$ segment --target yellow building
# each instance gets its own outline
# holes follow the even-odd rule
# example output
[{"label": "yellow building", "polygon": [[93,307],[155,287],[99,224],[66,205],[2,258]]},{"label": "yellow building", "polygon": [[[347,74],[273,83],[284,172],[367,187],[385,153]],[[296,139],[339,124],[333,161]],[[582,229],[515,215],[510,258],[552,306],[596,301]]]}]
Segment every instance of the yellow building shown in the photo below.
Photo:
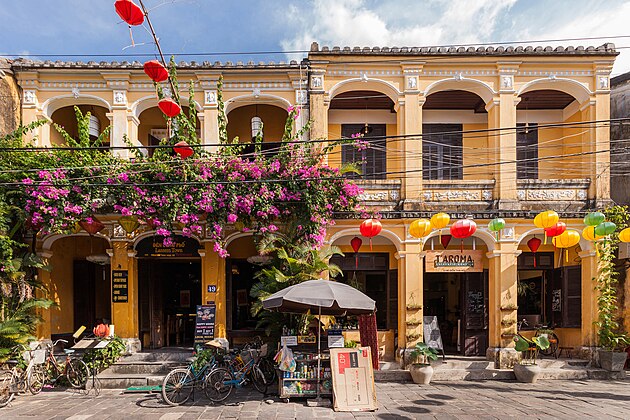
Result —
[{"label": "yellow building", "polygon": [[[349,240],[359,235],[357,215],[340,215],[335,227],[328,231],[328,244],[340,246],[347,256],[335,260],[344,270],[344,281],[353,281],[377,301],[377,321],[385,358],[422,340],[424,317],[436,317],[446,352],[487,356],[503,366],[513,357],[512,340],[517,320],[528,319],[531,324],[554,323],[562,346],[578,348],[594,346],[596,310],[592,279],[597,272],[597,258],[591,242],[583,241],[569,252],[567,261],[550,243],[542,244],[535,255],[526,244],[534,237],[543,239],[543,232],[532,225],[533,216],[540,210],[555,209],[569,228],[581,231],[584,213],[610,202],[608,126],[591,122],[609,120],[609,76],[616,54],[611,43],[597,48],[541,48],[505,47],[473,48],[320,48],[315,42],[306,60],[299,64],[181,63],[178,80],[194,83],[200,120],[198,129],[205,144],[217,143],[217,83],[223,75],[229,134],[249,142],[253,123],[263,120],[265,142],[279,139],[289,105],[301,105],[313,120],[310,139],[340,139],[361,132],[371,147],[361,151],[344,146],[329,153],[329,165],[362,160],[363,203],[382,214],[383,231],[368,247],[366,237],[356,261]],[[147,348],[184,344],[190,337],[193,305],[214,301],[217,306],[217,333],[236,341],[253,333],[255,323],[247,309],[256,253],[251,235],[235,231],[227,236],[230,258],[220,259],[207,239],[181,240],[183,254],[154,256],[151,230],[128,238],[111,214],[102,216],[108,228],[96,239],[83,234],[39,238],[39,250],[54,266],[53,272],[41,274],[61,306],[46,313],[40,336],[67,334],[96,318],[110,318],[118,335]],[[73,104],[94,114],[94,133],[111,124],[111,146],[121,146],[125,134],[138,146],[150,146],[166,127],[154,100],[153,87],[138,63],[57,63],[16,60],[12,67],[22,91],[23,122],[44,118],[73,130]],[[438,212],[449,212],[452,221],[472,217],[479,227],[473,237],[448,243],[448,227],[419,241],[408,234],[409,223],[420,217],[429,217]],[[111,276],[127,276],[127,301],[111,302]],[[46,124],[36,135],[41,146],[59,143],[60,137]],[[503,217],[507,226],[496,234],[485,226],[494,217]],[[85,257],[107,253],[103,266],[92,264]],[[310,117],[305,111],[297,122],[299,127]]]}]

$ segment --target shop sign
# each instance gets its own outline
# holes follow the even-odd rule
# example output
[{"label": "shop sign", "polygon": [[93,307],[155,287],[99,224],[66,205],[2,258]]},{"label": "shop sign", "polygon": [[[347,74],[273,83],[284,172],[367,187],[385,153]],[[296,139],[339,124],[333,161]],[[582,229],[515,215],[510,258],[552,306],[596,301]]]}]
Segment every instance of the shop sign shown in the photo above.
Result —
[{"label": "shop sign", "polygon": [[443,251],[426,251],[425,262],[425,272],[483,272],[483,251],[479,250],[464,250],[463,252],[454,250],[445,250]]},{"label": "shop sign", "polygon": [[355,349],[343,348],[334,348],[330,349],[331,370],[333,379],[334,411],[373,411],[377,409],[377,401],[374,383],[374,375],[371,357],[371,352],[369,347],[360,347]]},{"label": "shop sign", "polygon": [[181,235],[173,235],[173,245],[164,247],[162,237],[157,236],[146,238],[139,242],[136,246],[136,257],[199,257],[199,244],[195,239],[185,237]]},{"label": "shop sign", "polygon": [[117,303],[124,303],[128,302],[128,270],[112,270],[112,302]]},{"label": "shop sign", "polygon": [[194,340],[195,348],[201,347],[205,343],[214,339],[214,333],[216,309],[216,305],[197,305],[196,309],[195,332],[195,336]]},{"label": "shop sign", "polygon": [[281,346],[297,346],[298,344],[298,340],[297,336],[281,336]]}]

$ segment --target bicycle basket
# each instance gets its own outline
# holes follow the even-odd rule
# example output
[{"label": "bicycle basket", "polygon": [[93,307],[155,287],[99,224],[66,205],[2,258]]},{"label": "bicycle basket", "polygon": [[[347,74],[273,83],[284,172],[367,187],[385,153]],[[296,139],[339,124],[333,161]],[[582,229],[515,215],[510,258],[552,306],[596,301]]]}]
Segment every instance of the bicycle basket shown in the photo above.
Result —
[{"label": "bicycle basket", "polygon": [[261,357],[265,357],[267,356],[268,348],[268,344],[266,343],[262,345],[259,352],[259,356]]},{"label": "bicycle basket", "polygon": [[241,352],[240,355],[244,362],[244,363],[248,363],[250,360],[255,359],[258,355],[258,351],[254,349],[248,349]]},{"label": "bicycle basket", "polygon": [[42,364],[44,363],[46,354],[46,350],[44,349],[36,349],[38,350],[27,351],[23,351],[22,355],[24,359],[27,363],[31,361],[31,359],[33,359],[33,363],[37,365]]}]

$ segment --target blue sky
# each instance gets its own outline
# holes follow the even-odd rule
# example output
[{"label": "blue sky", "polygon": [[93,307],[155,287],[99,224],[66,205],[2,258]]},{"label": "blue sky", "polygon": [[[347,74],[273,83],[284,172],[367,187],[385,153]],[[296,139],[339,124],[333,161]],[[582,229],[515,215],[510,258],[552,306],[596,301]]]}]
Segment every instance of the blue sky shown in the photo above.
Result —
[{"label": "blue sky", "polygon": [[[145,0],[165,52],[180,54],[185,53],[278,51],[274,54],[218,56],[178,57],[198,60],[266,61],[288,59],[281,51],[308,49],[311,41],[318,41],[320,45],[401,46],[415,46],[609,36],[629,36],[610,40],[620,47],[630,47],[630,0],[296,0],[292,1],[260,0]],[[44,60],[44,54],[102,54],[129,55],[156,52],[153,45],[140,45],[124,49],[131,44],[128,30],[115,13],[112,0],[0,0],[0,26],[3,30],[0,54],[32,54]],[[630,48],[623,49],[612,74],[630,72]],[[550,43],[554,45],[599,45],[605,41],[599,39],[588,41],[567,41]],[[138,44],[150,41],[146,31],[136,27],[133,37]],[[122,60],[130,57],[85,57],[76,60]]]}]

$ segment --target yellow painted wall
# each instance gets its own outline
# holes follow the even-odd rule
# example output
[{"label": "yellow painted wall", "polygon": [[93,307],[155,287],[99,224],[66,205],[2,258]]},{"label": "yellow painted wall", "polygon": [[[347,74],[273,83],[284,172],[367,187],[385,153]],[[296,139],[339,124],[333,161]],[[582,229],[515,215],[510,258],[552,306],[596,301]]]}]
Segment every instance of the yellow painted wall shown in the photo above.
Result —
[{"label": "yellow painted wall", "polygon": [[463,135],[463,151],[464,179],[471,180],[483,180],[492,179],[492,167],[488,166],[473,167],[469,165],[488,164],[490,154],[488,150],[488,133],[481,132],[473,133],[466,131],[479,130],[483,130],[488,128],[488,124],[464,124],[462,129],[465,133]]},{"label": "yellow painted wall", "polygon": [[276,142],[281,140],[284,132],[284,128],[288,113],[283,109],[275,106],[267,105],[247,105],[233,110],[227,115],[228,121],[227,131],[230,141],[238,136],[241,143],[247,143],[251,142],[251,119],[257,115],[262,119],[263,123],[264,142]]},{"label": "yellow painted wall", "polygon": [[[65,107],[55,111],[52,115],[53,122],[58,124],[64,128],[73,138],[78,138],[78,133],[76,115],[74,107]],[[110,125],[109,118],[105,115],[108,111],[103,107],[83,105],[77,106],[84,115],[88,112],[98,117],[100,124],[100,130],[101,132]],[[61,135],[56,128],[51,127],[51,140],[52,144],[59,145],[65,143]]]}]

